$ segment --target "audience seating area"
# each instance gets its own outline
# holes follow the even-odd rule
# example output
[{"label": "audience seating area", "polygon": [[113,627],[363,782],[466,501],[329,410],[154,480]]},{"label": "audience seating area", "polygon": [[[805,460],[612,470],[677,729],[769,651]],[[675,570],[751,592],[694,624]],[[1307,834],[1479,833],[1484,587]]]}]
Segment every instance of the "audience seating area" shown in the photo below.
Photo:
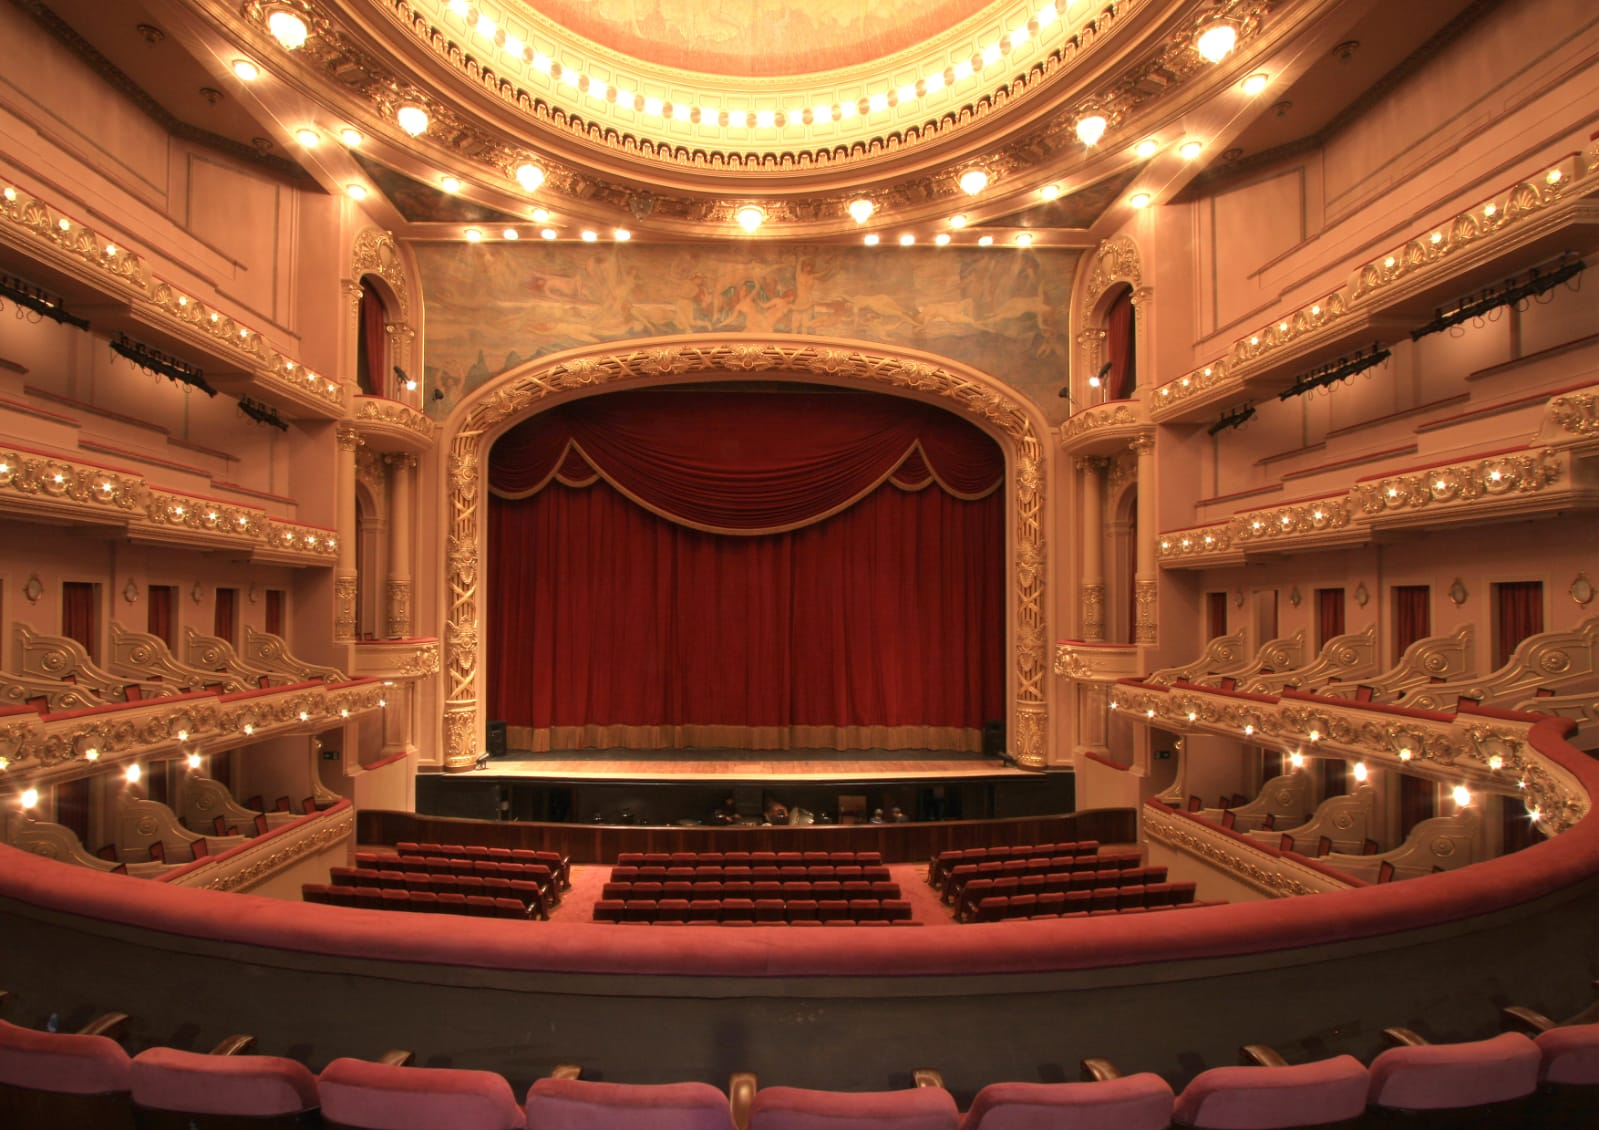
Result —
[{"label": "audience seating area", "polygon": [[638,924],[815,925],[913,925],[912,908],[877,851],[622,853],[593,909],[594,921]]},{"label": "audience seating area", "polygon": [[1157,911],[1218,903],[1195,901],[1195,882],[1166,882],[1166,868],[1143,866],[1139,849],[1101,851],[1097,841],[971,849],[940,853],[929,865],[928,879],[961,922],[992,922],[1000,920]]},{"label": "audience seating area", "polygon": [[130,1057],[118,1041],[129,1018],[111,1013],[77,1034],[45,1032],[0,1021],[0,1124],[10,1128],[92,1126],[100,1130],[230,1130],[243,1126],[279,1130],[320,1126],[358,1130],[840,1130],[1285,1130],[1289,1128],[1488,1127],[1525,1130],[1593,1125],[1599,1106],[1599,1026],[1587,1013],[1562,1027],[1524,1009],[1507,1009],[1502,1024],[1537,1031],[1536,1039],[1516,1030],[1480,1040],[1431,1045],[1409,1029],[1385,1029],[1390,1047],[1365,1064],[1349,1054],[1292,1066],[1264,1044],[1241,1048],[1242,1065],[1203,1069],[1179,1091],[1153,1072],[1123,1076],[1107,1059],[1082,1060],[1083,1083],[994,1082],[978,1090],[964,1114],[936,1071],[916,1071],[912,1088],[856,1094],[760,1084],[752,1073],[734,1074],[726,1093],[704,1081],[643,1085],[582,1080],[580,1068],[565,1065],[533,1083],[521,1104],[503,1075],[465,1067],[416,1067],[410,1051],[389,1052],[376,1061],[337,1057],[317,1075],[293,1058],[254,1054],[251,1036],[229,1036],[208,1055],[156,1046]]},{"label": "audience seating area", "polygon": [[568,861],[557,853],[526,849],[484,848],[455,845],[401,843],[395,853],[356,852],[356,867],[332,867],[328,884],[302,884],[302,897],[305,902],[428,913],[451,913],[500,918],[547,918],[559,902],[561,888],[570,886]]}]

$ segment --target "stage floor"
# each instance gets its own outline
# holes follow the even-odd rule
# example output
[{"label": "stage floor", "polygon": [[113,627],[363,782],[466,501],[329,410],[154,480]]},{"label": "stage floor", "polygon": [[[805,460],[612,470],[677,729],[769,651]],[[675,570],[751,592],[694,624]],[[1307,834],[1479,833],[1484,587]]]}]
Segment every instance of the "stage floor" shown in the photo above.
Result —
[{"label": "stage floor", "polygon": [[853,751],[846,753],[824,750],[766,751],[650,751],[615,749],[607,750],[534,752],[513,750],[505,757],[490,758],[485,768],[472,776],[554,781],[705,782],[757,782],[790,781],[833,782],[1020,778],[1036,776],[999,759],[942,751]]}]

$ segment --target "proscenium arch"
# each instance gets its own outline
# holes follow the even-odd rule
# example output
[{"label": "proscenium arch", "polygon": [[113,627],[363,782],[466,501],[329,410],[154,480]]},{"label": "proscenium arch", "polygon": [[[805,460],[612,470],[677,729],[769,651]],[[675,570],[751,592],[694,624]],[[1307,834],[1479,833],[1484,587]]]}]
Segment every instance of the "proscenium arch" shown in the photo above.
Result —
[{"label": "proscenium arch", "polygon": [[1034,407],[1003,383],[949,359],[881,344],[785,335],[685,335],[586,347],[555,354],[513,369],[473,391],[454,410],[446,427],[444,593],[444,770],[469,771],[482,752],[484,728],[478,691],[485,647],[480,625],[486,514],[488,449],[500,434],[529,415],[596,392],[694,381],[764,377],[802,382],[838,384],[894,393],[946,407],[967,419],[998,441],[1006,457],[1007,570],[1011,577],[1007,636],[1013,661],[1007,679],[1009,752],[1018,764],[1043,769],[1047,728],[1047,640],[1044,592],[1048,570],[1044,499],[1050,453],[1043,439],[1047,427]]}]

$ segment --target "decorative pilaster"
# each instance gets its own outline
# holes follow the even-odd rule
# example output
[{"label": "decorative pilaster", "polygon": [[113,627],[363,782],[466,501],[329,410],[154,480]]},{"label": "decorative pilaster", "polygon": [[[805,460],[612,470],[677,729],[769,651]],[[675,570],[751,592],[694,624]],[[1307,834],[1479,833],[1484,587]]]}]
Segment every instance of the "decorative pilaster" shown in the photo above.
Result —
[{"label": "decorative pilaster", "polygon": [[1107,461],[1098,457],[1078,457],[1073,464],[1081,476],[1082,518],[1079,529],[1079,539],[1083,549],[1082,577],[1079,589],[1079,637],[1086,642],[1102,642],[1105,638],[1104,532],[1103,527],[1104,472]]},{"label": "decorative pilaster", "polygon": [[1152,644],[1157,641],[1156,606],[1157,584],[1156,547],[1156,499],[1153,436],[1141,435],[1129,444],[1137,458],[1138,504],[1136,538],[1136,560],[1134,590],[1134,643]]},{"label": "decorative pilaster", "polygon": [[353,427],[341,423],[337,429],[338,454],[336,468],[336,515],[339,541],[335,580],[335,613],[334,638],[338,641],[354,641],[357,637],[358,578],[356,568],[356,547],[358,534],[356,513],[356,457],[361,441]]},{"label": "decorative pilaster", "polygon": [[1043,705],[1035,703],[1018,703],[1016,709],[1016,732],[1011,743],[1011,756],[1022,767],[1041,769],[1046,765],[1046,748],[1045,731],[1047,723],[1047,714]]},{"label": "decorative pilaster", "polygon": [[407,638],[412,634],[411,503],[416,460],[412,455],[392,454],[384,457],[390,468],[389,513],[388,531],[389,539],[389,571],[385,587],[386,635],[390,638]]}]

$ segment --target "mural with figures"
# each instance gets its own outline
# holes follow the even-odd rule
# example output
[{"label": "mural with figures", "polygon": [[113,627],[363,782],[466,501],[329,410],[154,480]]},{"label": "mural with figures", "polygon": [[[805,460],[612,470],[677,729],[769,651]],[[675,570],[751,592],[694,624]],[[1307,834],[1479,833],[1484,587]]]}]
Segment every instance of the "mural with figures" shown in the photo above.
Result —
[{"label": "mural with figures", "polygon": [[579,244],[507,245],[415,244],[427,309],[425,373],[428,389],[443,389],[445,400],[427,402],[434,414],[446,413],[460,397],[501,372],[547,354],[601,342],[691,333],[764,333],[814,334],[902,345],[954,359],[1002,379],[1053,414],[1068,355],[1068,296],[1078,253],[987,249],[878,250],[798,245],[595,246]]}]

